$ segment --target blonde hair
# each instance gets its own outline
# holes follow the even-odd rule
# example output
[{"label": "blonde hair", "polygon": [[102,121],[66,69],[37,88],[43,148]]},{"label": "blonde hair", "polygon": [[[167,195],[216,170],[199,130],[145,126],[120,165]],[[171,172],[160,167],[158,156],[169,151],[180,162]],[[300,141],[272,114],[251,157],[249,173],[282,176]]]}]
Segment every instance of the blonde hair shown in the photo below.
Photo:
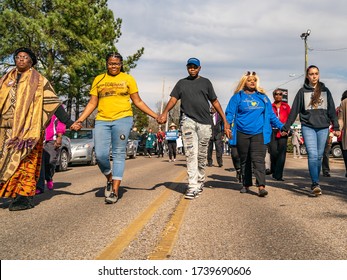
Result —
[{"label": "blonde hair", "polygon": [[259,80],[259,76],[254,72],[247,71],[241,78],[234,92],[234,94],[238,93],[239,91],[244,90],[247,79],[251,76],[255,77],[256,81],[256,90],[260,93],[265,94],[265,90],[259,86],[260,82]]}]

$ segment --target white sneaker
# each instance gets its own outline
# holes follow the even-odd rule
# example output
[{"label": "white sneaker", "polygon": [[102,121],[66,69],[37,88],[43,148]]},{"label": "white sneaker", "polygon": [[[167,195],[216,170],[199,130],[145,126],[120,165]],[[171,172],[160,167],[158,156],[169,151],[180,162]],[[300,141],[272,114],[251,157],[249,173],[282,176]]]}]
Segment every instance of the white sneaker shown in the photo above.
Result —
[{"label": "white sneaker", "polygon": [[118,200],[118,196],[112,191],[110,195],[111,196],[109,196],[105,198],[105,202],[108,204],[113,204],[117,202]]},{"label": "white sneaker", "polygon": [[197,190],[196,190],[192,188],[188,188],[186,192],[185,197],[187,199],[194,199],[198,194]]}]

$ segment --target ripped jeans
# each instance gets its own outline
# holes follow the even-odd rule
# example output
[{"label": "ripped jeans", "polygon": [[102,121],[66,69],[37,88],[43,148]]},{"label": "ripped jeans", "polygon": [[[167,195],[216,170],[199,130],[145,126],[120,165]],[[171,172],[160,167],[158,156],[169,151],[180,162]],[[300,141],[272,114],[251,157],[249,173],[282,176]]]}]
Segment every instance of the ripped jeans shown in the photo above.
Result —
[{"label": "ripped jeans", "polygon": [[186,158],[187,165],[188,181],[188,188],[197,189],[204,183],[205,179],[205,170],[207,158],[207,154],[209,141],[212,135],[212,130],[211,125],[207,124],[201,124],[185,116],[181,123],[183,136],[182,135]]}]

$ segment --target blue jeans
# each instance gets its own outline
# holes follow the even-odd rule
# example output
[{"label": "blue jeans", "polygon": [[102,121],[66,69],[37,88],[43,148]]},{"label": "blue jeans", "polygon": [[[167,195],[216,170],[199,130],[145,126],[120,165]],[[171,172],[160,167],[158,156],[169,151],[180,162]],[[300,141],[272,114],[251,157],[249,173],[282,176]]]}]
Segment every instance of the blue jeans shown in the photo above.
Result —
[{"label": "blue jeans", "polygon": [[307,151],[308,155],[308,165],[309,171],[311,178],[312,183],[319,183],[319,176],[321,168],[323,155],[327,138],[329,132],[329,128],[318,129],[305,126],[302,126],[302,132]]},{"label": "blue jeans", "polygon": [[[126,148],[128,138],[133,122],[133,117],[126,117],[113,121],[105,121],[95,120],[95,151],[98,165],[102,173],[107,176],[112,172],[112,179],[117,180],[122,180],[123,175],[125,166]],[[110,146],[112,150],[113,165],[111,170],[110,155]]]}]

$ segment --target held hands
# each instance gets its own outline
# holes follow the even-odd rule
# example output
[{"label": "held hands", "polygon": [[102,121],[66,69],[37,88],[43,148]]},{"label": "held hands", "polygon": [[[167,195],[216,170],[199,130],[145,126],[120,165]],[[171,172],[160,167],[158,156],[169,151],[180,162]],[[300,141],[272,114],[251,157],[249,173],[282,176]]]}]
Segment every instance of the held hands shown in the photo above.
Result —
[{"label": "held hands", "polygon": [[283,137],[284,136],[288,136],[289,132],[285,130],[284,126],[283,126],[280,131],[280,135]]},{"label": "held hands", "polygon": [[77,121],[73,123],[70,128],[72,130],[78,131],[79,130],[82,128],[82,122],[78,121]]},{"label": "held hands", "polygon": [[162,114],[158,115],[158,116],[156,120],[158,124],[163,124],[167,122],[167,114]]}]

